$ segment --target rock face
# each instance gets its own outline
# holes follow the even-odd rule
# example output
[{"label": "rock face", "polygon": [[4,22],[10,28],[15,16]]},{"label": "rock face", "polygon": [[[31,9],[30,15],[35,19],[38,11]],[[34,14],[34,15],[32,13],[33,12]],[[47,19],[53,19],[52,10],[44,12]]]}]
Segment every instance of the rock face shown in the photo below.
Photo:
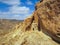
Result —
[{"label": "rock face", "polygon": [[[38,30],[41,31],[41,28],[44,33],[50,36],[51,38],[54,39],[55,41],[60,42],[60,0],[42,0],[42,1],[37,3],[35,7],[35,10],[32,17],[31,18],[28,18],[25,20],[23,25],[24,25],[23,27],[25,28],[23,29],[24,31],[31,30],[32,26],[33,23],[36,23]],[[33,30],[34,30],[34,27]],[[25,24],[25,25],[24,24]]]},{"label": "rock face", "polygon": [[32,14],[33,15],[24,20],[24,22],[22,22],[21,26],[15,30],[13,31],[12,31],[6,35],[4,35],[1,37],[0,38],[0,45],[60,45],[60,0],[42,0],[36,4],[34,13]]}]

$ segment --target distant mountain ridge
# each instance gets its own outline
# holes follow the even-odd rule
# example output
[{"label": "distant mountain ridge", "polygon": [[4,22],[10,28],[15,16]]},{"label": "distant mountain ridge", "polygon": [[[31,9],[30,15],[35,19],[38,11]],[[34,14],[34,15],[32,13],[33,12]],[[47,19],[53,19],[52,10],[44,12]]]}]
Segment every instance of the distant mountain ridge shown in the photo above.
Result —
[{"label": "distant mountain ridge", "polygon": [[[20,23],[24,21],[22,20],[15,20],[11,19],[13,20],[7,19],[0,19],[0,30],[2,25],[4,27],[8,28],[10,26],[12,27],[8,29],[10,29],[14,27],[14,26],[19,24]],[[6,27],[6,26],[7,26],[8,27]]]}]

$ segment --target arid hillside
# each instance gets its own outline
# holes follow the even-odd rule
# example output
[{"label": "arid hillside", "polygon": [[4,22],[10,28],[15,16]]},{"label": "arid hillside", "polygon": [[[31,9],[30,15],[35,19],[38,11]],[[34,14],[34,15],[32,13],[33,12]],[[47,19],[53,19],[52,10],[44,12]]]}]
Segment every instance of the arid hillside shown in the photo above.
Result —
[{"label": "arid hillside", "polygon": [[[17,25],[21,22],[23,21],[21,20],[14,20],[4,19],[0,19],[0,29],[7,30],[7,29],[11,29]],[[4,27],[4,28],[3,29],[3,27]]]},{"label": "arid hillside", "polygon": [[8,33],[13,30],[18,29],[16,28],[20,27],[20,23],[24,20],[14,20],[4,19],[0,19],[0,36],[4,34],[4,35]]},{"label": "arid hillside", "polygon": [[[5,30],[9,29],[7,30],[14,28],[15,26],[20,24],[20,22],[24,21],[22,20],[14,20],[4,19],[0,19],[0,29]],[[4,28],[3,29],[3,27],[4,27]]]},{"label": "arid hillside", "polygon": [[[35,9],[35,10],[31,16],[27,18],[21,23],[18,21],[16,22],[12,21],[12,26],[13,24],[15,25],[11,27],[16,27],[12,30],[9,30],[8,32],[7,29],[5,34],[5,30],[2,31],[1,29],[0,33],[1,31],[0,40],[0,45],[60,45],[60,0],[42,0],[36,4]],[[10,24],[6,23],[5,26],[7,26],[3,28],[8,28],[6,29],[11,28],[6,25],[9,25],[10,27]],[[2,24],[2,28],[4,23],[4,21]]]}]

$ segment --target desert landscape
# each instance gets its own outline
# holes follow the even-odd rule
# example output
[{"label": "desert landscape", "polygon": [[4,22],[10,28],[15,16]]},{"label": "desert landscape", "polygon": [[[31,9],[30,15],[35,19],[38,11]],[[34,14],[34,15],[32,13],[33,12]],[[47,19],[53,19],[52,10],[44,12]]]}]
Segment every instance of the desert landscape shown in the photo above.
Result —
[{"label": "desert landscape", "polygon": [[0,19],[0,45],[60,45],[60,0],[42,0],[35,5],[35,10],[32,15],[27,18],[24,20],[11,20],[7,19],[9,20],[5,19]]}]

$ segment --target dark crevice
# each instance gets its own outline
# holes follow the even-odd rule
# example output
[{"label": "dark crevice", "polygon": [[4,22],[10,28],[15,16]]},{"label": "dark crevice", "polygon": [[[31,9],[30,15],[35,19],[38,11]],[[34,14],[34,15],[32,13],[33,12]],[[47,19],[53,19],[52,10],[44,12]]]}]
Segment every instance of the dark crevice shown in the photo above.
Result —
[{"label": "dark crevice", "polygon": [[27,42],[27,40],[24,41],[24,43],[23,41],[21,45],[25,45]]},{"label": "dark crevice", "polygon": [[37,14],[38,18],[38,29],[40,32],[41,28],[41,24],[40,20],[41,20],[39,16],[39,14]]},{"label": "dark crevice", "polygon": [[57,0],[57,2],[60,2],[60,0]]},{"label": "dark crevice", "polygon": [[48,8],[48,9],[52,10],[52,8],[49,3],[46,2],[45,4]]},{"label": "dark crevice", "polygon": [[34,27],[33,30],[34,32]]},{"label": "dark crevice", "polygon": [[33,15],[31,22],[26,28],[26,30],[29,30],[30,29],[32,24],[34,20],[34,16]]}]

